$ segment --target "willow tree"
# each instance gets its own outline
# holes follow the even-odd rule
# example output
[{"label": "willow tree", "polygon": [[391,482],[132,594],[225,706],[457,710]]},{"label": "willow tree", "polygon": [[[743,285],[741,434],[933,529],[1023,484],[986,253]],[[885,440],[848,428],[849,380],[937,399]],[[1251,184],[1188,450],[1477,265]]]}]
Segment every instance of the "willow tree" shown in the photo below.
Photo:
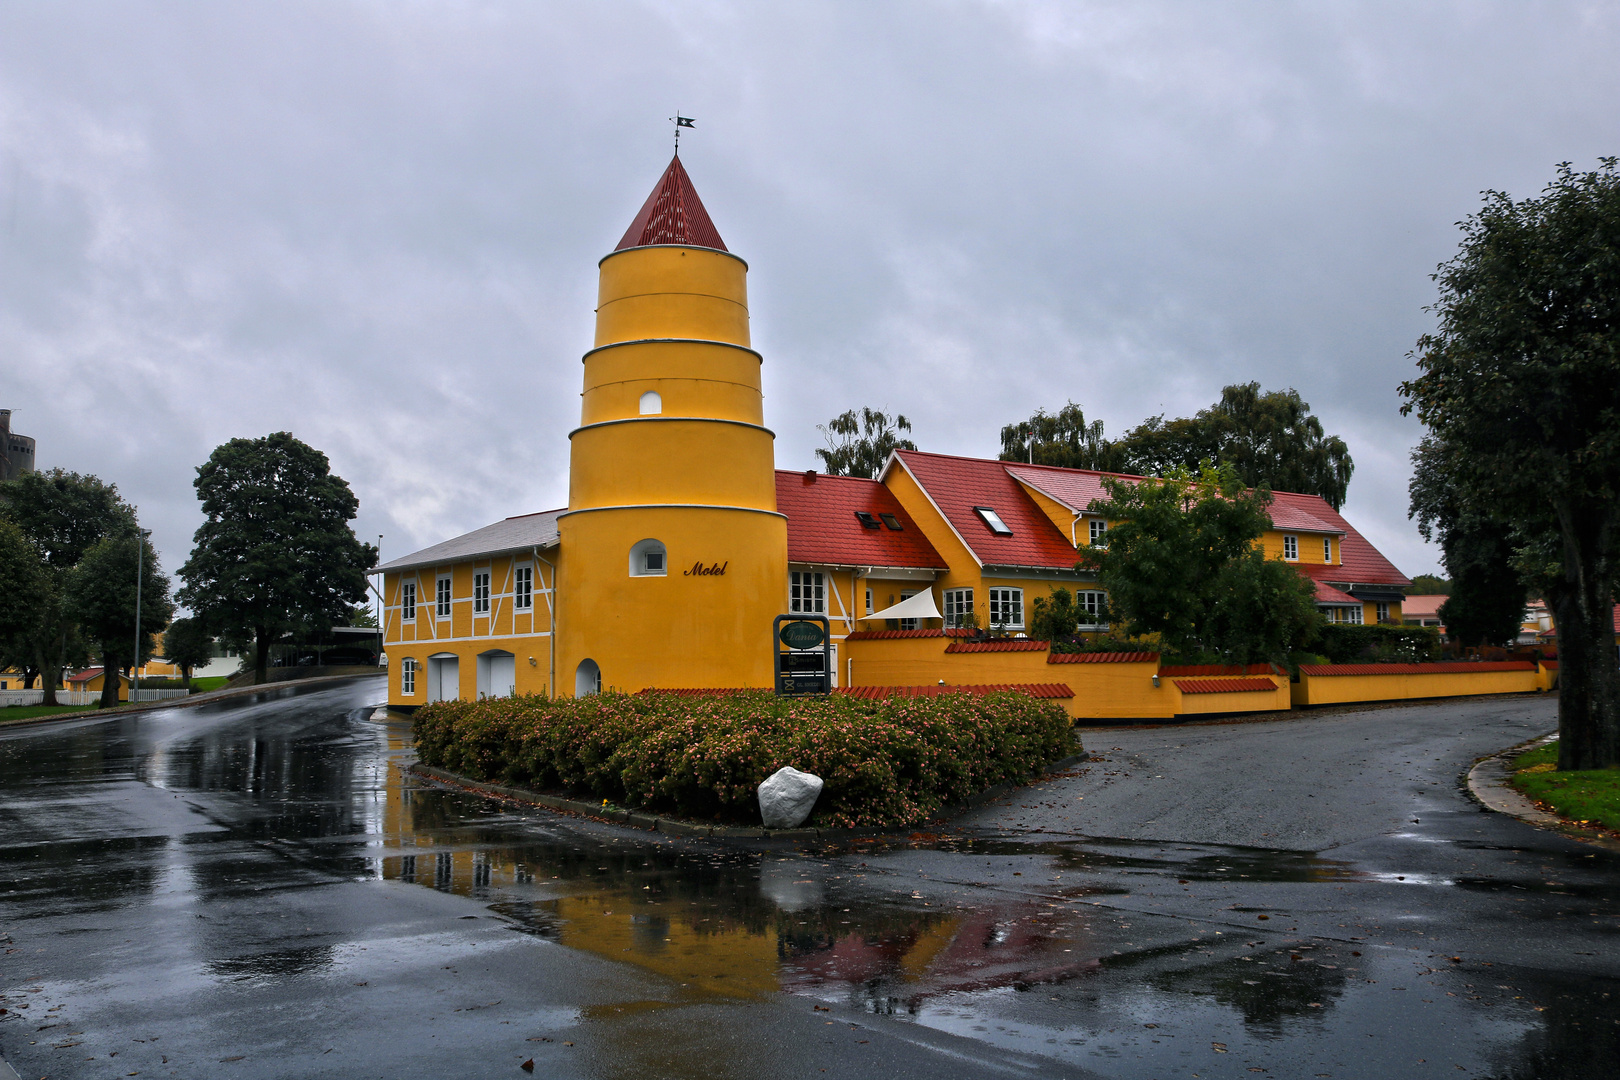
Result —
[{"label": "willow tree", "polygon": [[1540,581],[1555,616],[1560,654],[1559,769],[1620,768],[1620,676],[1615,656],[1616,549],[1620,542],[1620,175],[1611,156],[1596,171],[1576,172],[1565,162],[1539,197],[1516,201],[1503,192],[1486,191],[1483,208],[1463,222],[1460,251],[1438,269],[1437,328],[1420,338],[1414,354],[1421,375],[1401,385],[1404,412],[1417,412],[1446,461],[1446,479],[1469,512],[1502,522],[1527,541],[1552,539],[1559,570]]}]

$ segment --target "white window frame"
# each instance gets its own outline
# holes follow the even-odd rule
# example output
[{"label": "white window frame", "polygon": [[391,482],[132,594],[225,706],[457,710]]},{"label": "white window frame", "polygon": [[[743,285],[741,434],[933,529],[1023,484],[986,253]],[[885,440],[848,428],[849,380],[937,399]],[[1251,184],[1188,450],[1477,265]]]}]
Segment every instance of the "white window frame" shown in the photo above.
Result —
[{"label": "white window frame", "polygon": [[1020,630],[1024,628],[1024,590],[1020,587],[998,587],[989,587],[989,613],[988,623],[991,628],[999,628]]},{"label": "white window frame", "polygon": [[874,613],[873,592],[869,587],[864,590],[865,594],[865,614],[869,616]]},{"label": "white window frame", "polygon": [[1324,564],[1332,564],[1333,560],[1332,555],[1332,541],[1331,537],[1323,537]]},{"label": "white window frame", "polygon": [[514,611],[533,611],[534,569],[532,564],[522,563],[514,567]]},{"label": "white window frame", "polygon": [[436,576],[435,589],[435,603],[434,610],[436,619],[450,619],[453,609],[453,586],[451,574],[441,574]]},{"label": "white window frame", "polygon": [[943,589],[941,595],[944,624],[947,628],[957,628],[963,626],[963,616],[972,614],[974,610],[974,589],[968,588]]},{"label": "white window frame", "polygon": [[1362,605],[1357,605],[1352,607],[1348,607],[1341,609],[1347,617],[1344,621],[1353,625],[1362,625],[1364,622],[1364,609]]},{"label": "white window frame", "polygon": [[1375,602],[1375,618],[1378,623],[1382,623],[1390,619],[1390,602]]},{"label": "white window frame", "polygon": [[1013,531],[1005,524],[1004,520],[994,508],[986,506],[975,506],[973,508],[984,524],[996,536],[1013,536]]},{"label": "white window frame", "polygon": [[417,582],[414,578],[401,582],[401,613],[402,621],[414,623],[416,619],[417,599]]},{"label": "white window frame", "polygon": [[1107,520],[1093,518],[1089,520],[1089,540],[1090,546],[1107,549],[1107,533],[1109,526]]},{"label": "white window frame", "polygon": [[1283,556],[1285,561],[1299,561],[1298,537],[1291,534],[1283,536]]},{"label": "white window frame", "polygon": [[825,574],[820,571],[803,571],[795,570],[790,572],[790,613],[826,614],[826,603]]},{"label": "white window frame", "polygon": [[[899,630],[908,631],[919,629],[920,620],[916,618],[903,618],[898,620]],[[900,603],[919,594],[920,590],[902,590],[900,594]]]},{"label": "white window frame", "polygon": [[[637,542],[630,550],[628,570],[631,577],[664,577],[668,575],[669,559],[666,545],[656,539],[648,538]],[[649,567],[649,559],[656,559],[660,565],[656,568]]]},{"label": "white window frame", "polygon": [[402,696],[416,696],[416,669],[417,663],[414,658],[408,657],[401,660],[400,669],[401,687],[400,691]]},{"label": "white window frame", "polygon": [[1109,624],[1101,617],[1106,610],[1106,592],[1099,590],[1081,590],[1076,592],[1076,604],[1083,613],[1080,622],[1081,627],[1096,627],[1107,628]]},{"label": "white window frame", "polygon": [[488,615],[490,611],[491,582],[492,574],[491,569],[474,570],[473,579],[473,615]]}]

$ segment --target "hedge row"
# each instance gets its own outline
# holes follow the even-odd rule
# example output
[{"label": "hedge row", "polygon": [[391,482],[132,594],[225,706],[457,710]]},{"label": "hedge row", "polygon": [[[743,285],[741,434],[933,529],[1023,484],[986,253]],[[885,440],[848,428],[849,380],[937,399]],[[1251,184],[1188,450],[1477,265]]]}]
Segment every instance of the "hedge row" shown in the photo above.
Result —
[{"label": "hedge row", "polygon": [[822,777],[826,785],[810,824],[829,827],[898,827],[918,824],[998,781],[1027,778],[1052,761],[1079,751],[1068,717],[1058,705],[1016,692],[860,701],[842,695],[784,700],[765,690],[708,696],[606,693],[573,700],[533,696],[433,703],[416,712],[413,727],[421,761],[472,779],[574,794],[698,819],[758,823],[757,785],[786,764]]},{"label": "hedge row", "polygon": [[1441,659],[1438,629],[1431,627],[1377,624],[1326,624],[1319,628],[1316,638],[1306,646],[1336,664],[1363,662],[1431,662]]}]

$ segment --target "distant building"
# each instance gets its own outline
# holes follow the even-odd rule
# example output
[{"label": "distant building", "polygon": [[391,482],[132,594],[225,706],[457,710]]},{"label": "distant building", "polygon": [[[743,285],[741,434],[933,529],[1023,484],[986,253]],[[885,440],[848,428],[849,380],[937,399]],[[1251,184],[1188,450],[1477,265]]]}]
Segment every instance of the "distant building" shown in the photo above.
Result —
[{"label": "distant building", "polygon": [[0,482],[35,470],[35,442],[33,438],[11,433],[11,409],[0,409]]}]

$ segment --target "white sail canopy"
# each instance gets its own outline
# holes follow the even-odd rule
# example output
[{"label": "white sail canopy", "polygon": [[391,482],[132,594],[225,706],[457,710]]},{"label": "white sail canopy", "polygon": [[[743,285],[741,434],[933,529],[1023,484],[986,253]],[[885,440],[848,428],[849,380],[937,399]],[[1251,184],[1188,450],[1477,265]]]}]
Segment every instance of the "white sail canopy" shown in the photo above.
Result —
[{"label": "white sail canopy", "polygon": [[863,617],[867,620],[886,619],[938,619],[943,618],[938,610],[931,590],[926,589],[889,607]]}]

